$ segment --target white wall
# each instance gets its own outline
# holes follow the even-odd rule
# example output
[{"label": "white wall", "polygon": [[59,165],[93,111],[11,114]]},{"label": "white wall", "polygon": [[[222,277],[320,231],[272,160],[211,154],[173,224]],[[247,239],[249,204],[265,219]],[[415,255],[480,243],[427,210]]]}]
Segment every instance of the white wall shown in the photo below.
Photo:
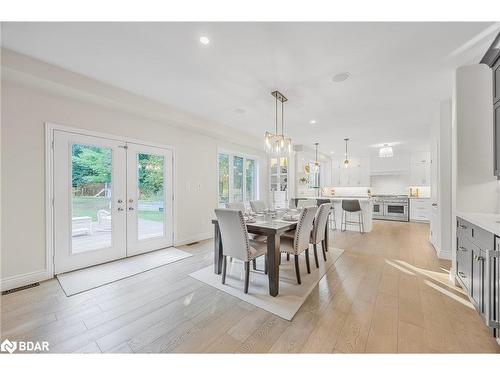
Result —
[{"label": "white wall", "polygon": [[492,77],[490,68],[483,64],[474,64],[458,68],[456,74],[455,104],[456,118],[456,211],[491,213],[497,213],[499,209],[499,199],[500,187],[499,182],[494,175],[493,166],[493,121],[492,98]]},{"label": "white wall", "polygon": [[[1,136],[2,182],[2,206],[1,278],[11,286],[16,284],[19,275],[39,274],[46,268],[45,229],[45,168],[44,164],[45,146],[44,122],[50,122],[88,130],[174,146],[176,175],[175,187],[176,191],[175,234],[176,244],[194,241],[211,236],[213,229],[210,220],[217,204],[216,155],[218,147],[257,156],[259,161],[261,198],[267,199],[268,182],[266,157],[257,140],[254,147],[248,145],[250,137],[242,137],[227,130],[227,138],[199,133],[194,126],[179,127],[179,117],[184,121],[190,117],[173,113],[171,123],[167,113],[153,119],[153,110],[161,112],[161,106],[156,103],[150,105],[151,110],[144,115],[132,104],[137,101],[137,107],[148,108],[148,100],[42,63],[30,61],[31,72],[25,63],[16,65],[18,55],[13,54],[3,64],[1,88],[2,121]],[[98,91],[115,94],[99,100]],[[211,125],[194,119],[198,126],[207,128]],[[240,139],[247,145],[240,145],[226,139]],[[17,66],[23,66],[23,72],[16,71]],[[110,104],[110,100],[116,98],[116,102]],[[200,184],[200,189],[192,188]],[[65,81],[66,75],[72,78]],[[120,101],[127,104],[119,106]]]}]

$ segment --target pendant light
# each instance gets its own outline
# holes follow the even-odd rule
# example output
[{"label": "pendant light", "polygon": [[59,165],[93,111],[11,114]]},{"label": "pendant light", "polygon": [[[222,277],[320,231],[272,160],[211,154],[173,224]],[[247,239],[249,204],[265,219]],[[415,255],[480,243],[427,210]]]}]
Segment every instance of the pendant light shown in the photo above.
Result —
[{"label": "pendant light", "polygon": [[[275,97],[275,133],[269,132],[265,132],[265,137],[266,151],[270,154],[278,157],[281,156],[286,156],[290,154],[292,147],[292,139],[284,136],[284,103],[288,100],[283,94],[276,90],[270,94]],[[281,104],[281,135],[278,129],[278,123],[279,125],[278,116],[278,106],[279,106],[278,102],[282,103]]]},{"label": "pendant light", "polygon": [[345,143],[345,154],[344,167],[347,168],[349,164],[348,155],[348,149],[347,149],[349,138],[346,138],[344,139]]},{"label": "pendant light", "polygon": [[384,146],[383,147],[379,149],[379,157],[383,158],[392,157],[393,157],[393,148],[388,144],[384,144]]},{"label": "pendant light", "polygon": [[319,143],[317,141],[315,144],[315,161],[314,166],[315,172],[318,172],[319,168],[318,155],[318,147]]}]

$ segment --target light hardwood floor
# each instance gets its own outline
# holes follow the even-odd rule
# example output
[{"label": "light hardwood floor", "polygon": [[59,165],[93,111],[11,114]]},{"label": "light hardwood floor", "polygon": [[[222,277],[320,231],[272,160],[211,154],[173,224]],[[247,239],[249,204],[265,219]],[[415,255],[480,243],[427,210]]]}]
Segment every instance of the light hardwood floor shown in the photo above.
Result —
[{"label": "light hardwood floor", "polygon": [[482,323],[463,293],[448,281],[450,262],[438,260],[428,241],[429,225],[375,221],[373,232],[366,234],[333,232],[330,245],[345,249],[344,253],[315,288],[293,320],[289,322],[190,278],[188,274],[212,263],[212,240],[182,248],[196,256],[72,297],[66,298],[56,280],[45,281],[41,286],[1,297],[1,338],[49,341],[51,352],[173,352],[298,353],[302,352],[321,353],[383,352],[398,353],[472,352],[477,353],[500,352],[500,348]]}]

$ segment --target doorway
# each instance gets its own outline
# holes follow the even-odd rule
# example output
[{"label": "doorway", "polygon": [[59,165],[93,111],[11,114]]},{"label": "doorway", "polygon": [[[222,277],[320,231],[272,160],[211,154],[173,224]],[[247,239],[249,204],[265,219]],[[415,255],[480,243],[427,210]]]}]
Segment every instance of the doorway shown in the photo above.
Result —
[{"label": "doorway", "polygon": [[53,130],[53,156],[54,254],[55,274],[67,272],[171,246],[173,245],[173,194],[172,151],[167,148],[60,130]]}]

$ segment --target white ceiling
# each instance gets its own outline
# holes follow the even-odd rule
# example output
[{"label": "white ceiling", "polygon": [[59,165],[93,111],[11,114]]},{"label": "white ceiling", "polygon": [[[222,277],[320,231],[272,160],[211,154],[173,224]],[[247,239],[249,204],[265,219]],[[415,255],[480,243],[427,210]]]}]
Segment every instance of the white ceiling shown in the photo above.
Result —
[{"label": "white ceiling", "polygon": [[[312,145],[316,141],[320,142],[320,151],[342,154],[345,136],[351,138],[351,150],[360,154],[377,151],[372,145],[396,142],[395,151],[428,149],[429,125],[435,118],[439,100],[450,97],[452,89],[452,69],[456,63],[456,52],[491,25],[487,23],[3,23],[2,28],[2,43],[7,48],[133,92],[167,103],[215,122],[242,130],[261,137],[265,131],[274,129],[274,99],[269,92],[279,88],[289,99],[285,107],[285,132],[292,136],[294,143]],[[342,72],[350,72],[350,79],[340,83],[332,83],[332,76]],[[212,41],[207,47],[199,43],[200,35],[207,35]],[[311,119],[318,121],[315,125],[308,124]]]}]

